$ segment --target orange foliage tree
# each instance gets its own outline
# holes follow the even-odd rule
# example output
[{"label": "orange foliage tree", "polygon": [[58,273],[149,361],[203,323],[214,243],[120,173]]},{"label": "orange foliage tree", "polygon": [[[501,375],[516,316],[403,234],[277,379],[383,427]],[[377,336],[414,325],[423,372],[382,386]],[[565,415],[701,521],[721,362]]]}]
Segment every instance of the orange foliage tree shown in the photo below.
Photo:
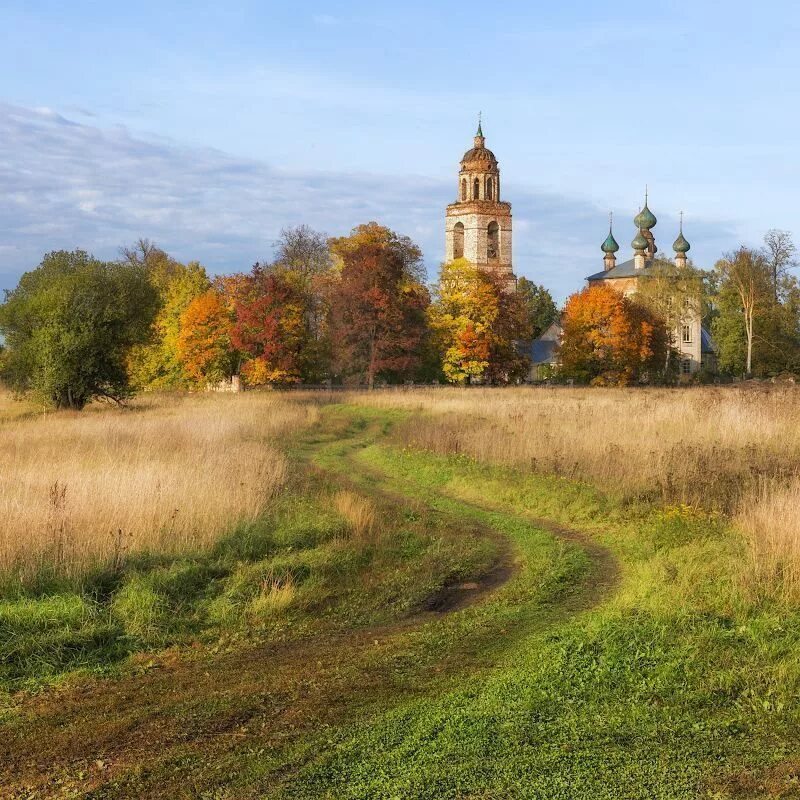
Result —
[{"label": "orange foliage tree", "polygon": [[238,358],[231,339],[233,324],[232,308],[220,285],[215,286],[194,298],[181,315],[177,346],[177,352],[185,374],[196,383],[214,383],[230,377],[236,372]]},{"label": "orange foliage tree", "polygon": [[314,339],[310,330],[303,287],[294,272],[278,267],[263,267],[257,264],[238,288],[236,304],[236,319],[232,333],[233,344],[245,354],[246,359],[242,367],[242,375],[249,385],[272,383],[297,383],[305,378]]},{"label": "orange foliage tree", "polygon": [[653,380],[665,360],[668,344],[665,325],[662,320],[644,306],[621,294],[606,284],[594,284],[569,297],[562,320],[563,336],[560,351],[561,371],[563,375],[596,385],[627,385],[640,380]]},{"label": "orange foliage tree", "polygon": [[442,370],[447,380],[454,383],[467,383],[473,381],[504,383],[524,375],[530,366],[528,360],[518,352],[516,342],[525,331],[524,309],[518,294],[508,290],[501,279],[489,272],[480,269],[463,258],[443,265],[428,316],[436,344],[441,354]]},{"label": "orange foliage tree", "polygon": [[421,250],[407,237],[399,236],[387,228],[373,222],[355,228],[350,236],[331,240],[331,250],[341,263],[341,274],[331,293],[331,328],[336,370],[347,380],[355,380],[365,383],[371,388],[377,378],[396,380],[412,377],[420,366],[427,332],[425,311],[430,301],[429,293],[421,281],[423,273]]}]

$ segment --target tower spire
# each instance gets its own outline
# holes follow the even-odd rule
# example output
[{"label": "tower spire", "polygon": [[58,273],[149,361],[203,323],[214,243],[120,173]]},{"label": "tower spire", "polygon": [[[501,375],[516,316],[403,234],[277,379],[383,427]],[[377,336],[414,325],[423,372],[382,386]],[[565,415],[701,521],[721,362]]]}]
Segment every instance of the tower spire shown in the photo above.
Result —
[{"label": "tower spire", "polygon": [[477,129],[476,136],[481,137],[483,137],[482,126],[482,113],[483,112],[479,111],[478,125]]}]

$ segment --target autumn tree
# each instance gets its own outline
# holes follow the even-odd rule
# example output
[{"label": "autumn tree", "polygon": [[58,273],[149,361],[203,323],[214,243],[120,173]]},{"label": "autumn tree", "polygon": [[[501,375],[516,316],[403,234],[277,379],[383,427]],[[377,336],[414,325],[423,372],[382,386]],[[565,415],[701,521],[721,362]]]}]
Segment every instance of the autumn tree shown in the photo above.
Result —
[{"label": "autumn tree", "polygon": [[607,284],[591,284],[568,299],[562,319],[563,334],[560,350],[561,374],[595,385],[627,385],[646,378],[660,370],[668,346],[664,321],[644,305],[621,294]]},{"label": "autumn tree", "polygon": [[655,315],[663,320],[669,346],[666,350],[663,368],[665,373],[669,370],[671,355],[677,351],[677,338],[683,326],[692,323],[703,310],[704,283],[703,274],[688,262],[680,266],[669,260],[657,258],[638,280],[636,300],[646,305]]},{"label": "autumn tree", "polygon": [[305,379],[309,356],[309,348],[312,338],[305,309],[303,287],[293,272],[277,267],[263,267],[256,265],[239,288],[235,309],[235,320],[231,334],[232,345],[242,352],[245,359],[241,371],[246,382],[251,385],[274,383],[296,383]]},{"label": "autumn tree", "polygon": [[122,249],[124,262],[142,267],[157,296],[157,311],[151,327],[147,341],[132,349],[128,357],[128,369],[133,383],[139,387],[159,389],[184,387],[192,379],[185,373],[178,349],[182,315],[193,299],[209,290],[210,281],[204,268],[198,263],[181,264],[146,239],[141,239],[134,247]]},{"label": "autumn tree", "polygon": [[430,302],[429,293],[421,281],[424,276],[421,251],[408,237],[400,236],[387,228],[372,222],[355,228],[349,236],[331,240],[331,250],[341,265],[340,277],[332,288],[330,317],[336,369],[346,379],[357,380],[372,388],[376,379],[398,380],[412,376],[419,366],[426,335],[425,311]]},{"label": "autumn tree", "polygon": [[49,253],[37,268],[24,274],[14,290],[6,293],[6,298],[0,309],[0,327],[6,346],[3,355],[3,377],[16,391],[31,394],[51,407],[81,409],[93,398],[107,398],[120,401],[134,392],[125,366],[130,348],[145,340],[155,309],[155,294],[141,265],[100,261],[82,251]]},{"label": "autumn tree", "polygon": [[441,353],[443,371],[447,380],[456,383],[483,381],[504,383],[524,376],[529,368],[529,362],[516,345],[528,334],[530,322],[523,297],[515,291],[510,291],[503,279],[479,268],[464,259],[458,259],[443,266],[428,315],[432,331]]},{"label": "autumn tree", "polygon": [[521,333],[521,339],[531,340],[540,336],[558,317],[558,310],[551,294],[544,286],[536,284],[526,278],[522,277],[517,280],[516,292],[523,309],[525,326]]},{"label": "autumn tree", "polygon": [[232,343],[233,309],[224,292],[225,282],[219,282],[209,290],[193,299],[182,313],[177,344],[177,352],[185,373],[191,380],[199,384],[216,383],[229,378],[238,372],[238,355]]}]

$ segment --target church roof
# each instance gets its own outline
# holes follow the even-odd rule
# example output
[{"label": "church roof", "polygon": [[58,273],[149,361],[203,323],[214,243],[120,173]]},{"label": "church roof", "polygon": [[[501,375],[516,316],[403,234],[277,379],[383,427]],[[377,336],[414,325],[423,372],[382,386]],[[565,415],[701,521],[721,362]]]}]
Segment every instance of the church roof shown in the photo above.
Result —
[{"label": "church roof", "polygon": [[[615,267],[610,270],[599,272],[585,278],[589,281],[605,279],[626,278],[640,276],[644,270],[635,268],[635,261],[632,259],[616,265]],[[646,269],[649,264],[646,264]]]},{"label": "church roof", "polygon": [[462,166],[469,164],[478,162],[482,165],[486,164],[494,168],[499,164],[493,152],[485,147],[474,147],[466,152],[461,160]]}]

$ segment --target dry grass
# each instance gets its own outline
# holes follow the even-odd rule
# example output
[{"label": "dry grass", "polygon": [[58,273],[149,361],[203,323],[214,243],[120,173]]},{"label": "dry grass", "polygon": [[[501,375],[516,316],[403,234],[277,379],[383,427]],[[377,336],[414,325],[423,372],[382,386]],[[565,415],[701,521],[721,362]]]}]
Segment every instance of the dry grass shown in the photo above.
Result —
[{"label": "dry grass", "polygon": [[686,504],[727,512],[735,512],[742,497],[756,488],[765,475],[786,482],[800,472],[800,390],[791,387],[765,390],[716,387],[690,390],[554,389],[461,390],[455,389],[422,390],[355,396],[353,401],[387,407],[400,407],[421,412],[398,430],[403,443],[441,453],[464,453],[481,461],[513,466],[590,482],[619,497],[652,499],[668,504]]},{"label": "dry grass", "polygon": [[745,582],[751,594],[758,596],[766,590],[775,591],[787,599],[796,602],[800,601],[800,480],[796,480],[787,486],[765,481],[757,491],[743,500],[741,510],[737,518],[740,527],[746,533],[749,546],[750,562],[749,569],[745,575]]},{"label": "dry grass", "polygon": [[669,505],[687,505],[732,515],[748,540],[751,559],[743,569],[743,581],[752,594],[771,592],[800,602],[800,388],[744,386],[679,390],[557,389],[479,390],[437,389],[354,396],[353,401],[387,407],[399,407],[418,412],[412,422],[397,429],[401,443],[446,454],[463,453],[478,460],[586,481],[623,500],[642,500]]},{"label": "dry grass", "polygon": [[376,519],[376,510],[371,500],[347,490],[341,490],[333,498],[334,508],[347,522],[353,535],[360,539],[369,539],[373,536]]},{"label": "dry grass", "polygon": [[150,550],[171,553],[207,546],[238,521],[255,518],[287,478],[287,461],[276,446],[284,436],[317,419],[315,406],[276,394],[255,393],[242,395],[158,396],[141,398],[127,410],[100,406],[78,413],[65,412],[14,419],[4,411],[11,406],[5,397],[0,404],[0,459],[5,466],[0,477],[0,572],[27,580],[45,567],[63,575],[76,576],[92,566],[120,561],[130,553]]}]

